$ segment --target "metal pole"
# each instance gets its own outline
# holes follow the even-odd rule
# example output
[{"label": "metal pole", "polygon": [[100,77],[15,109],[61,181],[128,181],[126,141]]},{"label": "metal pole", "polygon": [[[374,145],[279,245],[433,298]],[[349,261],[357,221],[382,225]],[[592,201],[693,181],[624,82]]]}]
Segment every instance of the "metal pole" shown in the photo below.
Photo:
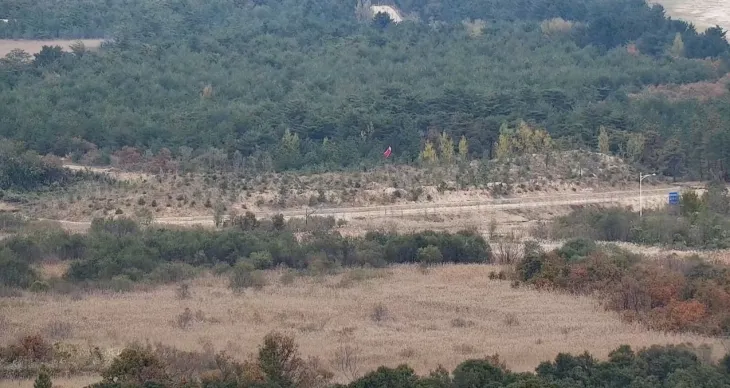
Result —
[{"label": "metal pole", "polygon": [[642,185],[642,180],[645,178],[656,175],[655,173],[643,175],[640,173],[639,185],[640,197],[640,219],[643,215],[643,204]]},{"label": "metal pole", "polygon": [[643,206],[642,187],[642,182],[643,178],[641,172],[640,175],[639,183],[640,195],[640,218],[644,217],[643,216]]}]

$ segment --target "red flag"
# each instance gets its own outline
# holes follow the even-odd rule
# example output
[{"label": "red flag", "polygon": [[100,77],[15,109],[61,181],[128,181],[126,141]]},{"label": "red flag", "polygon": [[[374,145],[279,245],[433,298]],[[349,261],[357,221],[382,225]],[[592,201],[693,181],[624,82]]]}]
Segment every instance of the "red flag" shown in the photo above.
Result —
[{"label": "red flag", "polygon": [[391,147],[389,146],[385,152],[383,154],[385,158],[387,158],[391,155],[392,151]]}]

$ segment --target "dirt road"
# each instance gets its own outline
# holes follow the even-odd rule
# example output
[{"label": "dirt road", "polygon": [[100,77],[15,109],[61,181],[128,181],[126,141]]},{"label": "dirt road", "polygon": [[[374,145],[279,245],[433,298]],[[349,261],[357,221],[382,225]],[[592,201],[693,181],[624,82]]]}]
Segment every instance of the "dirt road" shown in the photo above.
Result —
[{"label": "dirt road", "polygon": [[21,49],[31,54],[39,52],[43,46],[60,46],[66,51],[70,50],[69,46],[74,43],[81,41],[89,50],[100,46],[102,39],[61,40],[16,40],[0,39],[0,57],[3,57],[14,49]]},{"label": "dirt road", "polygon": [[[317,208],[305,209],[287,209],[279,211],[254,212],[258,218],[269,218],[277,214],[281,214],[287,219],[310,215],[323,216],[331,216],[349,221],[359,219],[395,218],[424,214],[435,215],[487,213],[491,211],[499,211],[532,208],[546,208],[571,205],[592,204],[619,204],[623,206],[636,206],[640,203],[638,190],[619,191],[594,193],[588,192],[569,194],[549,195],[488,200],[444,203],[422,203],[382,206]],[[213,220],[212,216],[172,217],[162,217],[154,219],[155,223],[164,225],[201,226],[213,226]],[[680,187],[664,187],[643,190],[644,207],[648,207],[667,201],[668,193],[672,191],[680,191]],[[82,231],[89,227],[91,221],[75,221],[55,220],[68,229]]]}]

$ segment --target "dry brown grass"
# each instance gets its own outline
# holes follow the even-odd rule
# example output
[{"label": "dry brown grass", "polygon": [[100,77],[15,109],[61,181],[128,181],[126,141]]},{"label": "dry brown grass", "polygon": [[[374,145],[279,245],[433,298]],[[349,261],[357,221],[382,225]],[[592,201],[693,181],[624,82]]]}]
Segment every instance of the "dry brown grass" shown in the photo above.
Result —
[{"label": "dry brown grass", "polygon": [[[60,377],[55,377],[52,379],[54,388],[75,388],[84,387],[100,381],[99,376],[77,376],[68,378]],[[2,380],[0,383],[0,388],[31,388],[35,385],[33,380]]]},{"label": "dry brown grass", "polygon": [[[554,198],[591,192],[625,190],[632,182],[631,168],[618,159],[591,153],[566,152],[553,155],[554,162],[547,167],[544,158],[537,155],[527,156],[506,171],[489,167],[496,172],[488,178],[498,183],[488,184],[472,178],[480,166],[473,164],[460,174],[457,166],[440,166],[424,169],[405,166],[385,166],[365,172],[333,173],[298,175],[290,173],[240,176],[232,173],[199,173],[180,175],[170,172],[159,175],[121,170],[119,166],[104,168],[91,166],[90,170],[124,182],[122,185],[88,181],[67,188],[64,194],[51,193],[22,206],[22,211],[30,216],[71,221],[84,221],[94,217],[120,215],[133,216],[143,209],[158,219],[189,217],[207,217],[210,224],[214,205],[220,203],[226,207],[226,214],[233,210],[241,213],[250,210],[256,212],[301,211],[308,207],[342,208],[384,206],[429,206],[454,209],[449,205],[494,199],[496,192],[511,191],[514,196]],[[510,190],[494,188],[504,179],[515,183]],[[87,167],[66,162],[68,169],[83,170]],[[432,224],[439,224],[439,216],[426,214]],[[460,176],[466,186],[460,187],[453,179]],[[583,171],[583,178],[578,178],[578,171]],[[446,223],[451,220],[447,217],[442,217]],[[379,214],[386,218],[392,214]],[[190,223],[184,219],[179,223]]]},{"label": "dry brown grass", "polygon": [[636,94],[631,94],[629,97],[640,99],[663,97],[671,101],[695,99],[702,101],[713,99],[723,96],[728,92],[727,83],[730,82],[730,75],[726,75],[713,82],[709,81],[703,81],[685,84],[651,85],[645,88],[640,92]]},{"label": "dry brown grass", "polygon": [[[509,281],[488,280],[488,272],[502,269],[495,266],[436,266],[425,273],[414,267],[397,267],[383,271],[382,276],[368,276],[345,287],[339,286],[344,275],[321,277],[298,277],[289,287],[278,284],[281,273],[269,272],[270,284],[260,291],[248,291],[238,296],[227,289],[225,279],[213,277],[201,278],[191,284],[193,298],[180,301],[175,284],[154,291],[123,294],[94,294],[79,298],[44,295],[29,295],[22,298],[0,300],[9,322],[7,330],[0,333],[0,344],[5,344],[25,333],[42,331],[50,321],[61,320],[72,323],[70,342],[99,345],[112,352],[135,340],[157,341],[187,350],[199,350],[207,343],[243,358],[255,350],[267,332],[278,330],[295,334],[303,354],[317,356],[332,363],[331,370],[337,370],[337,355],[345,345],[357,350],[357,371],[367,371],[384,364],[393,366],[406,361],[422,374],[442,364],[451,369],[466,358],[499,353],[514,371],[533,370],[540,361],[553,359],[558,352],[578,353],[587,350],[601,358],[622,343],[640,347],[649,345],[688,342],[713,345],[716,358],[723,348],[715,339],[690,335],[671,335],[648,331],[638,326],[622,323],[614,313],[604,311],[592,298],[510,288]],[[172,323],[187,308],[195,314],[194,322],[183,329]],[[387,312],[384,319],[372,319],[376,310]]]},{"label": "dry brown grass", "polygon": [[69,45],[79,41],[83,42],[86,47],[90,49],[98,47],[103,40],[97,39],[67,40],[16,40],[0,39],[0,57],[3,57],[14,49],[21,49],[31,54],[39,52],[44,45],[49,46],[60,46],[66,51],[70,50]]}]

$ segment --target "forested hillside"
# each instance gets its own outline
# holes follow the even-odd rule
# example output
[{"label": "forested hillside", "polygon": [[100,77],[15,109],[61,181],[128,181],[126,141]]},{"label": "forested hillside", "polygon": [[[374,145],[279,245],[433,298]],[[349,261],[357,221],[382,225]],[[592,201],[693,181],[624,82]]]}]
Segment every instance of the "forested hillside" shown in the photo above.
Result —
[{"label": "forested hillside", "polygon": [[728,70],[728,43],[719,27],[700,34],[687,23],[666,18],[660,6],[649,7],[643,0],[394,1],[408,20],[398,24],[368,14],[368,4],[353,0],[245,0],[87,1],[13,0],[0,3],[0,38],[105,38],[110,41],[95,51],[77,45],[71,54],[50,47],[35,55],[15,51],[0,62],[0,137],[12,138],[43,154],[78,155],[97,148],[106,156],[128,146],[158,154],[164,147],[181,159],[208,151],[221,159],[259,169],[338,168],[373,163],[390,144],[397,162],[415,162],[426,140],[445,132],[454,139],[466,138],[470,157],[491,157],[499,135],[520,120],[547,130],[560,148],[598,148],[600,133],[606,150],[675,177],[725,176],[730,142],[728,96],[708,102],[630,98],[647,86],[716,80]]}]

